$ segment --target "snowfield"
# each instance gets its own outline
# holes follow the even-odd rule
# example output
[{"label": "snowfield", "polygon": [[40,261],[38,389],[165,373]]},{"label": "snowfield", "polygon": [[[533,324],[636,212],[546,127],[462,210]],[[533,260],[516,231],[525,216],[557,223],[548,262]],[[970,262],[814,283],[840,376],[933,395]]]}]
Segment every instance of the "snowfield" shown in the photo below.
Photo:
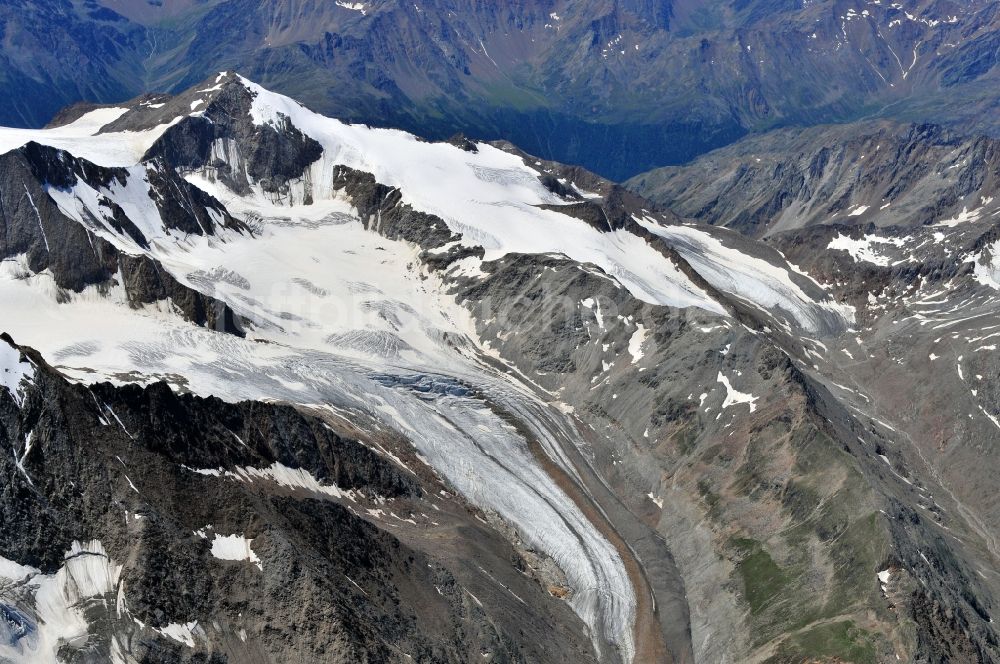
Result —
[{"label": "snowfield", "polygon": [[8,391],[18,405],[22,405],[24,384],[32,381],[34,377],[34,368],[30,362],[22,360],[19,352],[5,342],[0,339],[0,386]]},{"label": "snowfield", "polygon": [[[258,188],[251,200],[233,201],[234,195],[197,172],[188,176],[189,181],[234,207],[249,206],[257,210],[292,207],[300,214],[310,215],[309,207],[324,209],[324,202],[338,199],[332,186],[335,168],[342,165],[373,174],[378,182],[400,189],[403,201],[417,210],[441,217],[453,232],[461,234],[464,246],[484,246],[487,262],[511,253],[564,255],[577,262],[596,264],[628,288],[635,296],[650,303],[679,307],[697,306],[722,315],[726,311],[648,243],[628,232],[603,233],[567,215],[538,207],[563,204],[563,200],[543,187],[536,172],[519,157],[484,143],[475,154],[449,144],[425,142],[406,132],[348,124],[311,112],[292,99],[272,93],[243,78],[243,83],[257,94],[251,110],[255,123],[281,125],[283,117],[323,147],[323,156],[309,167],[308,174],[280,199]],[[219,144],[215,154],[240,171],[243,167],[236,156]],[[307,182],[316,203],[303,206]]]},{"label": "snowfield", "polygon": [[877,249],[878,245],[893,246],[899,248],[906,244],[906,238],[888,238],[875,235],[868,235],[859,239],[855,239],[839,234],[832,239],[827,248],[833,250],[842,250],[848,252],[856,262],[867,262],[884,267],[890,264],[891,258],[884,255]]},{"label": "snowfield", "polygon": [[834,302],[828,298],[820,299],[809,295],[794,276],[795,272],[788,264],[778,264],[739,251],[724,244],[715,236],[704,230],[688,226],[660,226],[647,219],[639,221],[651,232],[668,240],[687,261],[715,288],[745,300],[772,314],[788,316],[803,330],[810,333],[836,333],[848,327],[854,321],[854,312],[852,307]]},{"label": "snowfield", "polygon": [[252,563],[262,571],[263,567],[260,559],[251,547],[253,540],[245,538],[241,533],[231,535],[215,535],[212,540],[211,555],[218,559],[228,561],[247,561]]},{"label": "snowfield", "polygon": [[131,166],[137,164],[145,153],[170,126],[184,118],[180,115],[171,122],[146,131],[134,132],[120,132],[97,134],[101,128],[115,121],[128,112],[128,108],[99,108],[85,114],[70,124],[49,129],[24,129],[0,127],[0,153],[5,153],[18,148],[32,141],[41,144],[65,150],[77,157],[85,159],[95,164],[108,167],[121,166]]}]

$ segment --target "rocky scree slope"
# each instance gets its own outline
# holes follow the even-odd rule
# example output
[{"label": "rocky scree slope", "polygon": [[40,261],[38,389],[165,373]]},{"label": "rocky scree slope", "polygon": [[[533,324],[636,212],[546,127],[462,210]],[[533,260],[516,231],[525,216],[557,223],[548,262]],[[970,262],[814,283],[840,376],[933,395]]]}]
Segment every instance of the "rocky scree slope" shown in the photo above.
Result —
[{"label": "rocky scree slope", "polygon": [[[676,211],[757,236],[815,279],[835,298],[854,306],[857,332],[834,342],[807,343],[806,373],[825,376],[827,386],[855,412],[872,415],[874,428],[901,446],[880,443],[877,450],[889,468],[911,486],[912,502],[941,524],[960,515],[978,535],[978,546],[962,539],[981,578],[990,577],[998,518],[989,476],[1000,426],[995,410],[997,297],[996,262],[998,229],[995,199],[996,144],[991,138],[960,136],[935,126],[872,125],[776,132],[702,158],[688,168],[654,172],[629,184],[664,201],[676,195]],[[913,479],[921,467],[926,484]]]}]

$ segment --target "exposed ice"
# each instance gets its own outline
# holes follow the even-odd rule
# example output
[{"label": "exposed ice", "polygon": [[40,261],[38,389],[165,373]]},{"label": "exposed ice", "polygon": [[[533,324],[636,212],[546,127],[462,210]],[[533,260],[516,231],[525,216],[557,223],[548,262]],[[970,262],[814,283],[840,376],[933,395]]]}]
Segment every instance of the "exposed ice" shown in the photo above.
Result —
[{"label": "exposed ice", "polygon": [[59,664],[59,651],[63,644],[85,638],[88,632],[88,617],[92,608],[107,608],[109,595],[116,590],[122,568],[109,558],[101,542],[95,540],[86,543],[74,542],[65,555],[64,563],[54,575],[44,575],[38,570],[0,558],[0,577],[25,583],[31,591],[33,606],[25,608],[25,619],[30,620],[30,628],[23,637],[9,642],[0,642],[0,659],[41,664]]}]

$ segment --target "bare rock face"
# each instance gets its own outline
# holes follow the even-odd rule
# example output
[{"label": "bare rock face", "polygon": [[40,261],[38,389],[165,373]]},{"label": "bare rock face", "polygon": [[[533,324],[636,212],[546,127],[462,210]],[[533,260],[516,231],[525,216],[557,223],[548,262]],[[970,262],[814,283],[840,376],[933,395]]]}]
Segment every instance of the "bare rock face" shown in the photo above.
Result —
[{"label": "bare rock face", "polygon": [[186,182],[172,169],[161,170],[158,162],[150,162],[148,167],[132,170],[99,167],[54,148],[31,143],[0,157],[4,185],[0,189],[0,200],[6,201],[0,221],[4,230],[4,243],[0,255],[7,260],[24,255],[27,268],[33,272],[50,271],[58,287],[75,293],[91,286],[106,287],[114,283],[125,288],[129,302],[136,306],[167,300],[173,301],[190,321],[233,333],[241,332],[238,317],[225,305],[179,283],[149,257],[124,254],[94,231],[103,225],[143,248],[148,248],[148,240],[112,196],[98,194],[105,213],[101,219],[87,217],[84,224],[67,217],[53,200],[49,190],[64,191],[80,186],[99,192],[125,188],[133,178],[145,178],[140,186],[149,188],[164,228],[194,235],[212,235],[219,231],[246,232],[217,201]]},{"label": "bare rock face", "polygon": [[658,169],[629,180],[628,187],[683,216],[708,224],[728,227],[754,238],[819,225],[895,227],[917,227],[955,218],[977,209],[991,215],[997,186],[995,174],[1000,154],[996,140],[981,136],[963,136],[940,126],[871,122],[817,128],[780,130],[749,139],[703,157],[686,166]]},{"label": "bare rock face", "polygon": [[278,192],[287,185],[287,180],[299,177],[307,165],[318,159],[321,149],[316,141],[304,135],[287,120],[283,126],[255,124],[249,114],[254,93],[240,83],[236,76],[216,76],[216,83],[202,91],[175,97],[162,108],[145,114],[130,114],[102,129],[108,132],[138,130],[155,126],[160,118],[172,117],[184,104],[195,105],[199,94],[210,93],[211,99],[205,105],[202,113],[195,117],[188,117],[166,131],[161,139],[147,151],[146,159],[162,158],[176,168],[196,169],[215,164],[215,155],[235,150],[246,167],[242,172],[225,173],[223,181],[236,193],[247,193],[250,180],[262,183],[265,191]]}]

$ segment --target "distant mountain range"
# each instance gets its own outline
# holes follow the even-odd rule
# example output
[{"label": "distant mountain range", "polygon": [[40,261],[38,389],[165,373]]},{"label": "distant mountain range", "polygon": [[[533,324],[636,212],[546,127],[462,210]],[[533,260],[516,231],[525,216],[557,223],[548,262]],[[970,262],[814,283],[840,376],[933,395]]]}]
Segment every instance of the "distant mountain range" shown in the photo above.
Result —
[{"label": "distant mountain range", "polygon": [[921,125],[876,121],[800,129],[783,129],[748,138],[707,154],[686,165],[656,169],[627,181],[627,185],[639,194],[668,206],[679,215],[703,223],[731,228],[754,238],[812,226],[827,225],[907,229],[953,220],[1000,215],[1000,140],[981,136],[966,136],[932,124]]},{"label": "distant mountain range", "polygon": [[657,166],[678,164],[751,133],[783,126],[851,121],[868,116],[953,123],[962,129],[986,132],[996,130],[997,72],[995,54],[1000,43],[1000,9],[990,0],[811,1],[773,0],[575,0],[534,0],[483,2],[384,0],[55,0],[43,3],[13,0],[0,5],[0,124],[39,127],[64,105],[77,100],[115,102],[149,91],[180,91],[222,69],[234,69],[327,115],[382,126],[397,126],[437,140],[461,131],[477,139],[507,138],[534,154],[585,166],[617,181]]}]

